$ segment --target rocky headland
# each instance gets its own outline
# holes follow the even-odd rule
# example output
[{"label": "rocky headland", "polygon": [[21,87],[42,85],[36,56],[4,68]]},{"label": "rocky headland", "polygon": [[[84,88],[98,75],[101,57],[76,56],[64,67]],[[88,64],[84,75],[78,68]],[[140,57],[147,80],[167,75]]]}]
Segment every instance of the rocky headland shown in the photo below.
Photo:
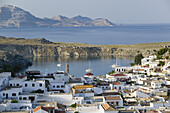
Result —
[{"label": "rocky headland", "polygon": [[103,26],[114,26],[116,25],[106,19],[101,18],[95,19],[94,20],[90,18],[81,16],[79,15],[75,17],[71,18],[66,17],[64,16],[58,15],[52,18],[40,18],[33,15],[29,12],[22,9],[21,8],[9,5],[5,5],[5,6],[0,7],[0,28],[27,28],[44,27],[80,27],[84,26],[82,27]]},{"label": "rocky headland", "polygon": [[9,52],[4,51],[0,50],[0,73],[1,71],[5,72],[3,71],[7,72],[5,71],[9,72],[13,72],[11,73],[13,74],[20,71],[25,69],[32,65],[32,62],[31,62],[22,56],[20,55]]},{"label": "rocky headland", "polygon": [[129,57],[133,57],[137,55],[138,53],[142,53],[144,57],[145,56],[152,55],[161,48],[166,47],[164,46],[170,45],[170,42],[150,43],[139,44],[129,45],[94,45],[79,43],[71,43],[53,42],[49,41],[43,38],[41,39],[33,39],[13,38],[8,38],[0,36],[0,50],[3,51],[9,52],[14,54],[18,54],[24,56],[34,57],[49,56],[69,56],[73,57],[76,56],[80,57],[85,56],[106,56],[113,55]]}]

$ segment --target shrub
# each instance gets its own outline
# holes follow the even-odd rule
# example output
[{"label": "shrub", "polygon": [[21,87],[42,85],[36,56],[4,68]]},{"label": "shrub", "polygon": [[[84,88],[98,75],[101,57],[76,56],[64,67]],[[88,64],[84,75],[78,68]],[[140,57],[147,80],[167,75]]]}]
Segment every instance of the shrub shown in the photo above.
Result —
[{"label": "shrub", "polygon": [[130,66],[134,66],[136,64],[134,63],[130,63]]},{"label": "shrub", "polygon": [[112,71],[108,73],[110,75],[116,72],[113,70]]},{"label": "shrub", "polygon": [[77,106],[76,102],[74,105],[73,103],[70,107],[74,108],[78,107]]},{"label": "shrub", "polygon": [[14,99],[10,102],[13,103],[17,103],[19,102],[15,99]]}]

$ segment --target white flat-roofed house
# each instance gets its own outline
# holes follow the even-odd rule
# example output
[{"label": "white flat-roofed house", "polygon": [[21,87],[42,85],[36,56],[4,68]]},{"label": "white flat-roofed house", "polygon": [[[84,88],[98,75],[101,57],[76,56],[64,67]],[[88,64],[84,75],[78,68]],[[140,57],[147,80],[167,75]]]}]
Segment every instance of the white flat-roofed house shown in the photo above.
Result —
[{"label": "white flat-roofed house", "polygon": [[103,84],[100,84],[97,86],[103,90],[109,90],[111,88],[109,84],[107,83]]},{"label": "white flat-roofed house", "polygon": [[69,77],[68,73],[66,73],[63,71],[58,71],[54,74],[53,75],[54,77],[56,82],[62,83],[60,82],[68,83],[69,81]]},{"label": "white flat-roofed house", "polygon": [[6,87],[4,90],[0,91],[0,98],[3,99],[15,99],[13,98],[18,99],[18,97],[23,91],[23,90],[21,86],[13,86],[9,87]]},{"label": "white flat-roofed house", "polygon": [[38,96],[38,94],[36,93],[22,93],[18,96],[18,100],[22,101],[23,99],[23,101],[28,100],[32,102],[35,101]]},{"label": "white flat-roofed house", "polygon": [[154,68],[158,66],[159,62],[157,61],[153,61],[155,62],[150,62],[149,64],[149,68]]},{"label": "white flat-roofed house", "polygon": [[24,81],[22,87],[23,85],[23,92],[30,92],[39,90],[39,89],[44,91],[45,93],[46,90],[45,85],[45,81],[43,80],[34,80],[30,81]]},{"label": "white flat-roofed house", "polygon": [[2,90],[6,87],[8,86],[11,75],[11,73],[9,72],[2,72],[4,73],[0,73],[0,90]]},{"label": "white flat-roofed house", "polygon": [[61,91],[61,90],[65,91],[65,86],[64,82],[59,82],[61,83],[57,82],[53,81],[54,82],[50,82],[49,89],[49,90],[54,91]]},{"label": "white flat-roofed house", "polygon": [[144,66],[149,65],[153,60],[154,59],[156,58],[156,55],[152,56],[150,56],[146,58],[141,59],[141,65]]},{"label": "white flat-roofed house", "polygon": [[117,81],[117,79],[125,78],[129,77],[121,73],[116,73],[118,74],[114,74],[110,75],[106,74],[106,78],[110,80],[111,81]]},{"label": "white flat-roofed house", "polygon": [[161,88],[162,86],[161,87],[162,83],[161,81],[152,81],[151,83],[151,87],[154,88]]},{"label": "white flat-roofed house", "polygon": [[39,89],[44,90],[42,91],[46,91],[45,84],[45,80],[34,80],[36,79],[31,80],[27,80],[27,77],[19,77],[17,78],[13,78],[13,79],[9,81],[9,86],[22,86],[23,88],[23,92],[30,92],[35,91]]},{"label": "white flat-roofed house", "polygon": [[104,98],[104,102],[118,107],[123,107],[123,98],[122,100],[121,96],[105,96]]},{"label": "white flat-roofed house", "polygon": [[146,75],[139,75],[137,79],[136,78],[136,83],[140,84],[144,84],[144,81],[148,80],[147,79]]},{"label": "white flat-roofed house", "polygon": [[117,66],[115,68],[115,73],[121,73],[126,71],[130,71],[130,70],[138,68],[135,66],[131,67],[127,67]]},{"label": "white flat-roofed house", "polygon": [[28,78],[24,76],[20,76],[16,78],[12,78],[9,82],[9,86],[22,86],[24,81]]}]

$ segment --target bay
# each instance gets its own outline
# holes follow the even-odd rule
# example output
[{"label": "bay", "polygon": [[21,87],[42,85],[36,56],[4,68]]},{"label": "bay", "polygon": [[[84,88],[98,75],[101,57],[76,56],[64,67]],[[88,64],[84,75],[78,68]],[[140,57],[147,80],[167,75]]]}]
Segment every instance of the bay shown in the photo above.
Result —
[{"label": "bay", "polygon": [[[48,28],[24,28],[20,29],[6,28],[0,29],[0,35],[8,37],[14,37],[31,39],[34,38],[45,38],[48,40],[56,42],[73,42],[82,43],[93,44],[98,45],[98,44],[102,45],[121,44],[131,44],[144,43],[161,42],[165,42],[170,41],[170,25],[163,24],[157,24],[155,25],[127,25],[112,27],[70,27]],[[58,70],[57,68],[57,64],[61,62],[62,66],[61,70],[65,70],[65,64],[69,62],[70,68],[70,73],[73,75],[78,76],[82,76],[86,73],[85,71],[89,66],[89,61],[95,75],[100,75],[105,74],[112,70],[109,66],[115,63],[115,57],[106,57],[76,58],[44,57],[36,58],[36,57],[31,59],[32,62],[33,60],[33,66],[28,69],[29,70],[39,70],[44,73],[47,72],[54,72]],[[117,58],[118,62],[119,60],[119,65],[124,66],[129,66],[129,63],[133,62],[134,58]]]}]

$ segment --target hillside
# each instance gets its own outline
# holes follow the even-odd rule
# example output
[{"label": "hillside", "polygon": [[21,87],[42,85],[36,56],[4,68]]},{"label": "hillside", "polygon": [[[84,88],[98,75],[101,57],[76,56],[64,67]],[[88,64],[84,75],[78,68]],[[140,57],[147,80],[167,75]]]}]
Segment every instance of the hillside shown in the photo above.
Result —
[{"label": "hillside", "polygon": [[101,19],[94,19],[94,20],[87,17],[78,16],[71,18],[66,17],[64,16],[58,15],[52,18],[39,18],[35,16],[30,13],[29,12],[17,7],[9,5],[4,5],[6,6],[0,7],[0,28],[20,28],[37,27],[71,27],[88,26],[114,26],[114,24],[109,21],[110,20],[99,18]]},{"label": "hillside", "polygon": [[23,56],[97,56],[110,55],[129,56],[134,56],[138,54],[138,53],[142,53],[144,56],[151,55],[152,55],[161,48],[168,45],[169,47],[170,43],[170,42],[149,43],[140,44],[128,45],[95,45],[79,43],[71,43],[53,42],[49,41],[43,38],[44,39],[33,39],[13,38],[8,38],[0,36],[0,50],[3,51],[11,52],[17,54],[19,54]]}]

